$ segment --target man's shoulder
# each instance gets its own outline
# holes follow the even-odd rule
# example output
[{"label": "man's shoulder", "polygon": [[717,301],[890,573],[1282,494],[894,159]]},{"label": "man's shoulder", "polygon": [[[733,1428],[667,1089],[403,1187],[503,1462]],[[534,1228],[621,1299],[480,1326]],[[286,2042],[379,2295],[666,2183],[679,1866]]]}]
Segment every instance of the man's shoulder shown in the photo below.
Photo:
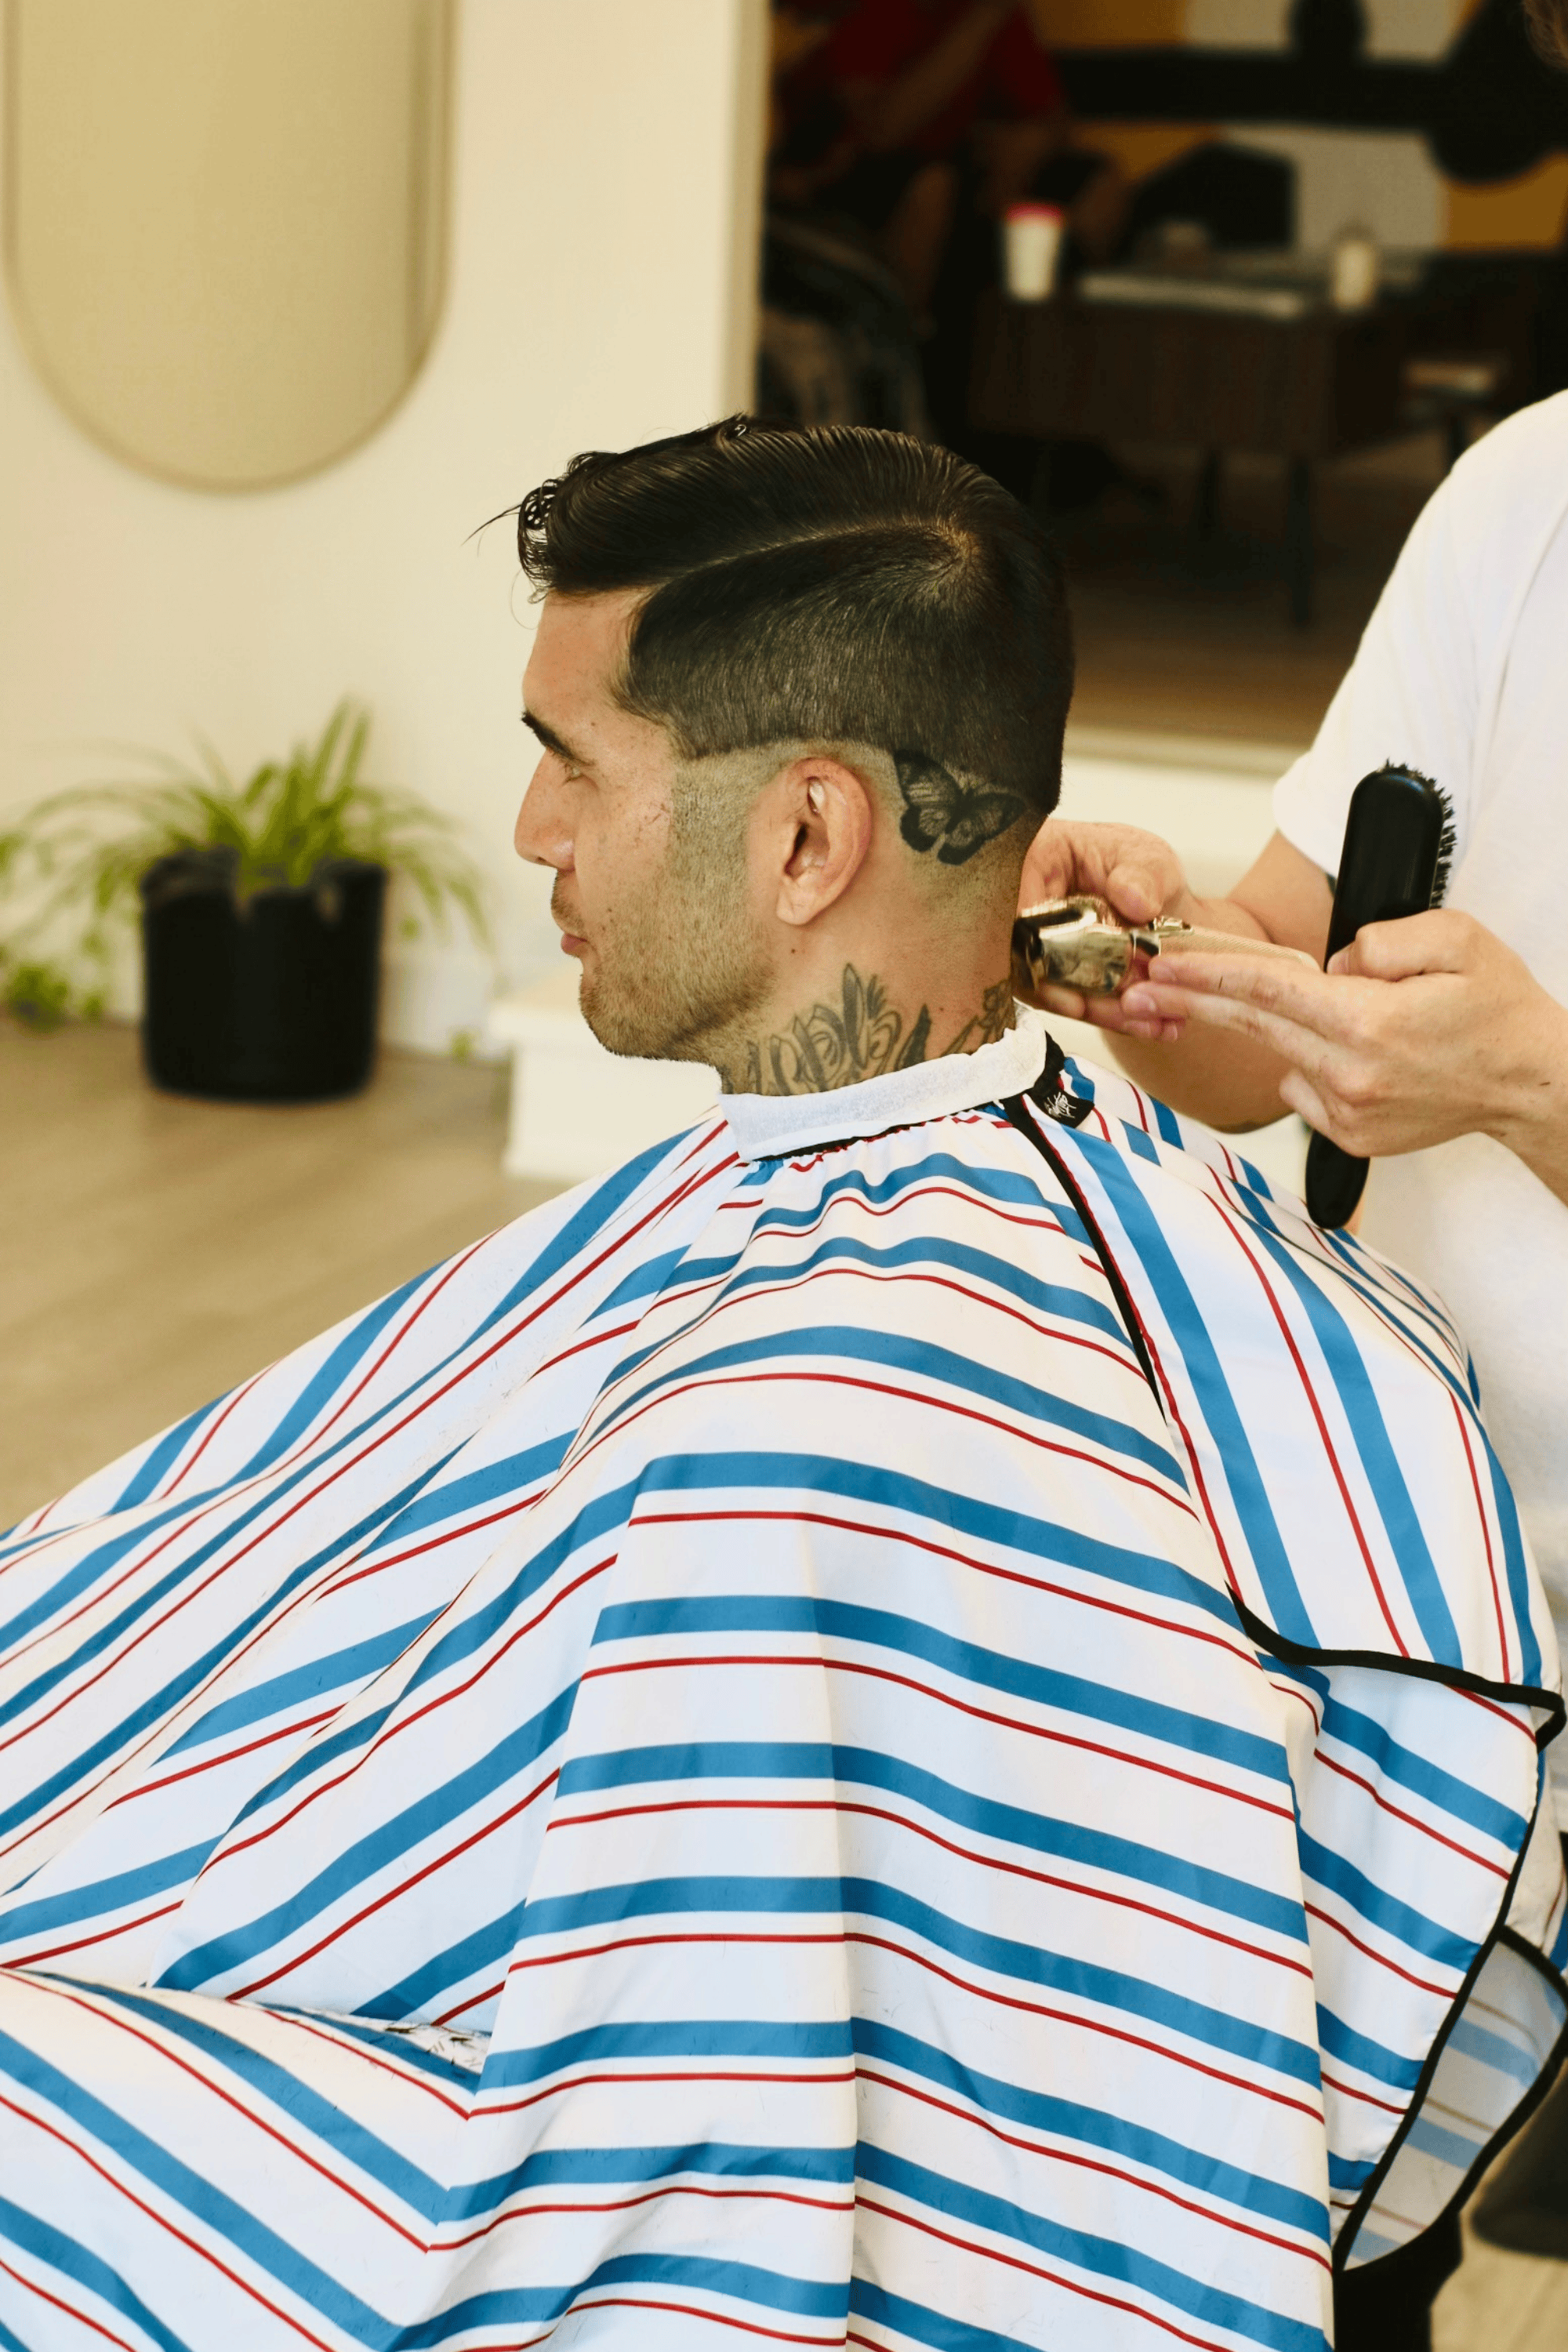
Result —
[{"label": "man's shoulder", "polygon": [[1073,1106],[1066,1122],[1101,1137],[1123,1156],[1158,1165],[1163,1152],[1177,1152],[1185,1166],[1206,1170],[1226,1182],[1247,1185],[1268,1195],[1279,1189],[1240,1150],[1202,1122],[1179,1113],[1112,1066],[1076,1053],[1062,1057],[1059,1081],[1064,1098]]},{"label": "man's shoulder", "polygon": [[[1226,1137],[1176,1111],[1113,1069],[1068,1057],[1063,1066],[1063,1086],[1090,1108],[1087,1118],[1072,1119],[1087,1153],[1104,1171],[1108,1153],[1113,1155],[1145,1211],[1129,1231],[1128,1239],[1164,1249],[1184,1233],[1178,1252],[1191,1283],[1199,1287],[1233,1281],[1237,1276],[1236,1236],[1248,1232],[1268,1235],[1271,1251],[1285,1250],[1310,1286],[1333,1298],[1347,1291],[1417,1317],[1441,1348],[1447,1376],[1468,1381],[1468,1355],[1442,1303],[1434,1293],[1363,1243],[1314,1226],[1291,1172],[1282,1171],[1276,1149],[1254,1157],[1248,1136]],[[1206,1196],[1225,1212],[1223,1220],[1192,1219],[1179,1200]]]}]

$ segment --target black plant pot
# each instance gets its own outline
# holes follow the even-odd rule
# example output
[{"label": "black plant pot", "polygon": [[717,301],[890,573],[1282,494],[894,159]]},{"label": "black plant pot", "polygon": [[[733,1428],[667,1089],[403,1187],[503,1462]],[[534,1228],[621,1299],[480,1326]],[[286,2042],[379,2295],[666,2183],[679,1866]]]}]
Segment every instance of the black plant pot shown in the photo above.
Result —
[{"label": "black plant pot", "polygon": [[251,1100],[310,1100],[353,1094],[369,1078],[374,1054],[385,870],[378,865],[345,860],[321,866],[308,887],[269,887],[238,901],[234,854],[216,850],[175,855],[154,863],[142,879],[144,992],[143,1050],[153,1084],[178,1093]]}]

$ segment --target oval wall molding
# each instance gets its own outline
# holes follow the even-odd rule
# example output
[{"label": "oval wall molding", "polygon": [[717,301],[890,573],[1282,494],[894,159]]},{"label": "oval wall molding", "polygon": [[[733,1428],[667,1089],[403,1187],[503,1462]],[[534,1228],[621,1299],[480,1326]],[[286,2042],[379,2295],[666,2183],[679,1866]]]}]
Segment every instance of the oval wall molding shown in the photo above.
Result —
[{"label": "oval wall molding", "polygon": [[80,426],[127,463],[186,487],[237,492],[288,482],[328,466],[368,437],[406,394],[429,348],[445,279],[451,0],[5,0],[5,247],[10,298],[23,341],[50,391]]}]

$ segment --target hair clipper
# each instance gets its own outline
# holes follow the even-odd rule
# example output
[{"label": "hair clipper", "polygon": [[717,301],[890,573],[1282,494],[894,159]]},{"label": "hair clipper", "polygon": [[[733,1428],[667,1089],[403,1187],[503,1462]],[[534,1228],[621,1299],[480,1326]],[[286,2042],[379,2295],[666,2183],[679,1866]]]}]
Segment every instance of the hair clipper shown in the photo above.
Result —
[{"label": "hair clipper", "polygon": [[[1441,902],[1453,845],[1450,805],[1435,782],[1411,769],[1391,763],[1363,778],[1352,794],[1325,952],[1325,964],[1370,923],[1404,919]],[[1313,1221],[1325,1230],[1343,1227],[1359,1205],[1370,1163],[1314,1131],[1307,1147],[1305,1200]]]}]

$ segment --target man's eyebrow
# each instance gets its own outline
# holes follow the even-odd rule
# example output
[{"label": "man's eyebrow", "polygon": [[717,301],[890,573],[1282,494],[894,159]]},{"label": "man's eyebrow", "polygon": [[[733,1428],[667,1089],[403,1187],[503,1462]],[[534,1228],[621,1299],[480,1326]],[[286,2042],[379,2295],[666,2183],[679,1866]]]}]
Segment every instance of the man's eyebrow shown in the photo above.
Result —
[{"label": "man's eyebrow", "polygon": [[575,751],[545,721],[525,709],[521,712],[522,724],[530,730],[544,749],[574,765],[580,766],[585,764],[581,756]]}]

